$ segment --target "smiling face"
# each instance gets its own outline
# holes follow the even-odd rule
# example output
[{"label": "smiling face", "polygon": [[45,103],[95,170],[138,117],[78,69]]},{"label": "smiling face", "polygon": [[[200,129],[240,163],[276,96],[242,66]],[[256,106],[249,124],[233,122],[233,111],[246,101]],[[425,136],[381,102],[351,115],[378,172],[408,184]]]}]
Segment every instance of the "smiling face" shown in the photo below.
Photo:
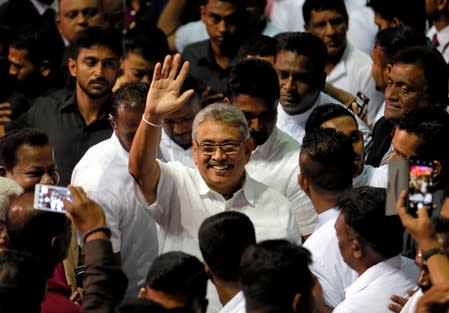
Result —
[{"label": "smiling face", "polygon": [[73,77],[76,77],[76,93],[83,93],[92,99],[99,99],[108,96],[111,92],[113,86],[118,75],[119,67],[119,57],[110,48],[103,46],[95,45],[89,48],[81,48],[77,57],[76,60],[70,58],[68,62],[70,72]]},{"label": "smiling face", "polygon": [[312,61],[306,56],[291,51],[281,50],[276,55],[274,67],[278,74],[280,86],[280,103],[287,114],[292,115],[303,113],[312,107],[320,92],[324,85],[325,77],[324,73],[317,73],[312,65]]},{"label": "smiling face", "polygon": [[[213,190],[223,195],[225,198],[231,195],[237,190],[241,188],[245,165],[249,161],[253,147],[251,141],[244,141],[240,127],[235,126],[211,119],[207,119],[198,126],[197,136],[194,139],[195,142],[192,147],[194,161],[202,177],[208,186]],[[240,144],[236,152],[232,154],[225,154],[222,148],[216,148],[212,155],[205,154],[199,146],[206,144],[223,144],[228,143]]]},{"label": "smiling face", "polygon": [[19,147],[16,152],[16,163],[12,169],[6,172],[6,177],[12,179],[18,183],[24,190],[26,192],[34,191],[34,186],[39,183],[42,184],[49,184],[51,185],[58,184],[59,180],[59,176],[57,172],[52,148],[50,145],[38,146],[33,146],[26,144]]},{"label": "smiling face", "polygon": [[329,58],[333,58],[342,54],[346,46],[346,35],[348,28],[347,22],[342,14],[335,10],[326,10],[320,11],[312,10],[309,23],[306,26],[306,30],[318,37],[324,42],[327,48]]},{"label": "smiling face", "polygon": [[385,109],[384,114],[385,118],[395,122],[399,120],[405,113],[415,109],[419,109],[429,107],[431,103],[428,93],[426,92],[427,84],[422,67],[412,64],[404,64],[398,63],[390,66],[387,82],[384,95],[385,101]]}]

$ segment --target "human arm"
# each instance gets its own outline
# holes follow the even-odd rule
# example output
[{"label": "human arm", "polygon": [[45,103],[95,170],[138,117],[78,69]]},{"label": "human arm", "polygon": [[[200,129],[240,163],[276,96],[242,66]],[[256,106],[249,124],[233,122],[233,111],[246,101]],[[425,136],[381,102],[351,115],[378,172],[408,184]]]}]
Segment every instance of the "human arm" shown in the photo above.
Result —
[{"label": "human arm", "polygon": [[418,302],[415,313],[446,313],[449,308],[449,287],[447,286],[443,287],[439,286],[434,286],[426,291],[423,295]]},{"label": "human arm", "polygon": [[156,160],[159,143],[161,129],[159,126],[167,115],[181,108],[184,103],[190,98],[194,91],[190,90],[180,94],[181,87],[189,71],[189,62],[184,62],[178,74],[181,63],[181,56],[178,54],[173,57],[169,56],[166,57],[162,66],[159,62],[154,69],[153,78],[147,98],[143,119],[154,125],[148,124],[142,120],[135,135],[129,156],[129,172],[135,178],[145,197],[148,202],[152,203],[156,200],[157,188],[160,176],[160,168]]},{"label": "human arm", "polygon": [[[84,251],[85,255],[84,259],[86,270],[84,276],[83,283],[84,293],[82,302],[80,312],[85,313],[105,313],[114,312],[115,308],[121,300],[126,290],[127,284],[127,280],[120,266],[116,261],[114,256],[108,234],[103,231],[96,231],[85,237],[85,242]],[[64,201],[68,216],[83,235],[95,228],[105,226],[106,221],[104,213],[101,207],[93,201],[89,199],[81,187],[68,186],[72,197],[72,202]]]},{"label": "human arm", "polygon": [[188,0],[169,0],[163,10],[159,18],[157,23],[157,27],[161,29],[165,33],[167,37],[175,33],[176,29],[180,26],[181,22],[181,17],[184,10],[188,3]]},{"label": "human arm", "polygon": [[[440,248],[440,245],[435,235],[432,223],[425,208],[419,208],[417,218],[407,213],[405,206],[405,201],[407,193],[404,189],[401,193],[397,203],[397,211],[402,223],[411,236],[415,239],[422,251],[428,251],[434,248]],[[449,286],[449,259],[446,254],[438,253],[427,259],[427,263],[433,286]]]}]

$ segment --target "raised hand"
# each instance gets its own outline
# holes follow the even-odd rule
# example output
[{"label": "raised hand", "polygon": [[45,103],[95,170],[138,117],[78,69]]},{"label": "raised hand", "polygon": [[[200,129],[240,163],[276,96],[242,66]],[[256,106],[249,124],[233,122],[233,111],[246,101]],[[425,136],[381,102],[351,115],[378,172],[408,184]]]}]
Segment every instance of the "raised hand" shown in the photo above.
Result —
[{"label": "raised hand", "polygon": [[178,73],[181,61],[181,54],[177,54],[173,57],[169,55],[166,56],[163,65],[157,63],[154,70],[152,82],[148,93],[144,117],[153,123],[159,124],[166,115],[181,108],[184,103],[191,97],[194,92],[193,90],[188,90],[181,94],[180,91],[182,85],[189,72],[189,62],[184,62]]}]

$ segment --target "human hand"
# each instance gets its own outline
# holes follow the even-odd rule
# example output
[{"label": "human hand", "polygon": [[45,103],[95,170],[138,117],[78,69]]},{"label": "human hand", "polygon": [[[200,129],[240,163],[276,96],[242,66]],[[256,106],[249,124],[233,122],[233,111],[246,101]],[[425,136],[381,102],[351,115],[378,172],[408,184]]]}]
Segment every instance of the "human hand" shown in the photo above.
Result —
[{"label": "human hand", "polygon": [[11,104],[7,102],[3,102],[5,103],[0,103],[0,125],[4,125],[10,122],[11,122],[11,118],[10,118],[12,113],[11,106]]},{"label": "human hand", "polygon": [[180,94],[180,90],[183,83],[189,72],[189,62],[184,62],[178,74],[178,70],[181,62],[181,54],[177,54],[173,57],[168,54],[165,58],[163,65],[157,63],[154,70],[152,82],[148,93],[144,115],[145,119],[155,124],[160,124],[165,116],[179,109],[187,102],[194,92],[192,89],[186,91],[182,94]]},{"label": "human hand", "polygon": [[426,250],[435,247],[439,246],[434,233],[433,226],[426,209],[424,208],[419,208],[417,212],[417,218],[407,213],[407,210],[405,206],[405,200],[407,196],[407,191],[403,190],[400,195],[398,199],[396,207],[399,216],[403,225],[410,234],[417,242],[421,249]]},{"label": "human hand", "polygon": [[407,293],[409,297],[406,297],[406,298],[395,295],[393,295],[389,298],[391,299],[393,303],[389,304],[388,309],[389,307],[390,311],[397,313],[401,312],[402,309],[409,299],[416,291],[417,290],[409,289],[408,288]]},{"label": "human hand", "polygon": [[81,187],[71,186],[71,184],[68,188],[71,194],[72,200],[71,202],[65,199],[64,200],[64,206],[67,210],[68,216],[82,234],[94,228],[99,227],[103,227],[106,225],[106,221],[104,213],[102,208],[95,202],[89,198]]}]

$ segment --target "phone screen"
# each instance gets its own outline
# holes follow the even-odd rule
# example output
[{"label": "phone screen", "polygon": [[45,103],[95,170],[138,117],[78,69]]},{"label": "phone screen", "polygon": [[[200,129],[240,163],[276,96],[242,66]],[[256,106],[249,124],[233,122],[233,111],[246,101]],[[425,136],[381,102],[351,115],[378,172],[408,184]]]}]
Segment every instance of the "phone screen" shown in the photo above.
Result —
[{"label": "phone screen", "polygon": [[416,217],[418,208],[424,208],[428,210],[432,209],[432,187],[433,163],[431,162],[413,159],[410,159],[409,164],[409,177],[408,200],[408,212]]},{"label": "phone screen", "polygon": [[66,200],[71,201],[71,197],[70,193],[68,189],[64,187],[49,185],[37,184],[35,187],[34,204],[34,208],[37,209],[55,212],[63,213],[67,212],[64,206],[63,199],[68,199]]}]

